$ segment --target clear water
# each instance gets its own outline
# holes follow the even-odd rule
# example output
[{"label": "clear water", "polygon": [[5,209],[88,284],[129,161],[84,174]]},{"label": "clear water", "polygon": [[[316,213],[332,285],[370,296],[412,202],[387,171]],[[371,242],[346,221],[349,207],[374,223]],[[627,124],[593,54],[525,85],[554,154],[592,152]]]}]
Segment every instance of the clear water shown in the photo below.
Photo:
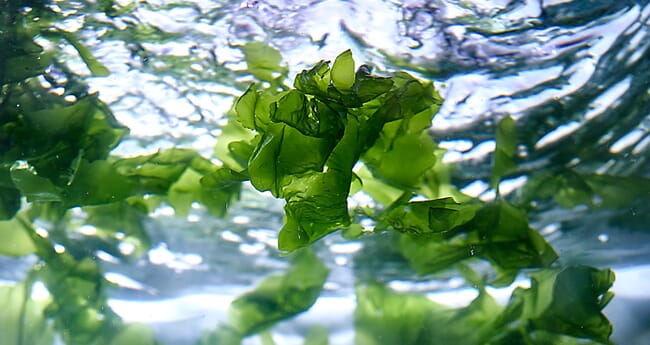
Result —
[{"label": "clear water", "polygon": [[[453,181],[467,193],[487,201],[495,195],[488,189],[495,118],[508,114],[516,118],[527,139],[520,144],[520,176],[505,183],[513,190],[525,182],[528,172],[576,165],[582,172],[650,176],[650,6],[647,1],[515,0],[469,1],[279,1],[173,1],[179,5],[166,7],[172,0],[142,1],[131,15],[111,18],[99,14],[86,17],[71,15],[65,26],[84,33],[98,58],[113,72],[109,78],[89,78],[90,84],[132,134],[114,152],[122,156],[154,152],[163,147],[186,146],[210,155],[223,121],[222,116],[250,81],[235,72],[246,68],[236,45],[257,39],[279,48],[293,73],[351,47],[357,61],[374,64],[380,69],[413,69],[414,74],[434,80],[445,100],[430,132],[448,151],[445,160],[460,165]],[[165,343],[187,345],[224,318],[229,301],[269,274],[282,271],[288,263],[277,251],[277,233],[282,221],[282,203],[248,190],[224,220],[212,217],[197,207],[185,220],[174,217],[172,209],[161,208],[147,221],[154,248],[136,264],[105,262],[108,278],[124,287],[113,291],[112,306],[125,320],[151,323]],[[606,310],[615,324],[614,340],[623,344],[650,343],[647,326],[650,321],[650,221],[647,202],[619,212],[541,207],[532,217],[534,227],[542,231],[566,263],[580,263],[616,269],[618,279],[614,289],[618,296]],[[306,329],[317,322],[331,329],[331,344],[352,344],[353,283],[374,276],[398,290],[422,291],[443,302],[456,305],[466,304],[475,296],[454,276],[423,282],[403,268],[404,263],[373,254],[381,251],[381,238],[350,243],[333,234],[317,244],[318,253],[332,269],[325,294],[310,311],[273,329],[279,344],[299,344]],[[117,28],[135,22],[159,29],[165,43],[144,42],[139,46],[126,40],[98,39],[96,27],[109,23]],[[3,260],[7,279],[19,278],[25,261]],[[61,9],[71,11],[90,2],[60,2]],[[608,226],[614,216],[629,219],[630,226]],[[509,297],[509,291],[492,291],[497,296]]]}]

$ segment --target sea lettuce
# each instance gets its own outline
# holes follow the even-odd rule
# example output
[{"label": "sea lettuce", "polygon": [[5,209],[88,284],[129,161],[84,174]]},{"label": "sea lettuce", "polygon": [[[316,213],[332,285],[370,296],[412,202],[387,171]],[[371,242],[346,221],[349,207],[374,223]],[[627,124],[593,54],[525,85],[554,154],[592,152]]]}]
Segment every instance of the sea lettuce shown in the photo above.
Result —
[{"label": "sea lettuce", "polygon": [[[608,269],[602,270],[585,266],[570,266],[562,269],[548,269],[530,273],[531,283],[530,288],[517,288],[513,293],[511,299],[503,312],[499,317],[499,333],[493,335],[490,343],[498,344],[521,343],[550,343],[554,335],[578,339],[588,339],[598,344],[610,344],[610,336],[612,332],[612,325],[601,311],[613,297],[613,293],[609,291],[615,278],[614,273]],[[572,343],[565,340],[561,343]]]},{"label": "sea lettuce", "polygon": [[281,54],[275,49],[261,42],[250,42],[241,46],[247,66],[247,71],[259,80],[270,82],[275,84],[280,82],[286,77],[287,69],[281,66],[282,58]]},{"label": "sea lettuce", "polygon": [[619,176],[604,174],[584,173],[572,168],[563,168],[534,175],[530,182],[525,185],[523,189],[518,195],[518,202],[525,206],[529,205],[534,200],[545,202],[551,200],[563,207],[570,208],[582,205],[596,209],[611,208],[615,209],[628,207],[639,201],[647,201],[650,195],[650,179],[640,176]]},{"label": "sea lettuce", "polygon": [[[295,251],[291,257],[291,264],[286,273],[267,277],[259,283],[255,289],[240,296],[233,301],[228,310],[228,322],[215,330],[204,335],[199,344],[204,345],[240,344],[243,338],[264,331],[279,321],[292,317],[309,309],[320,295],[328,275],[329,270],[309,248]],[[322,331],[310,337],[312,343],[323,338]]]},{"label": "sea lettuce", "polygon": [[0,221],[0,238],[4,239],[0,243],[0,254],[6,256],[24,256],[34,253],[36,249],[29,235],[30,228],[25,227],[25,223],[27,218],[26,212],[18,212],[12,219],[8,220]]},{"label": "sea lettuce", "polygon": [[316,325],[309,330],[305,337],[304,345],[329,345],[329,334],[328,329],[320,325]]},{"label": "sea lettuce", "polygon": [[319,296],[328,274],[329,270],[310,249],[305,249],[295,253],[291,258],[291,266],[286,273],[279,275],[273,275],[266,278],[253,290],[239,297],[232,302],[229,311],[229,324],[240,333],[246,336],[256,333],[272,324],[295,315],[309,309]]},{"label": "sea lettuce", "polygon": [[50,345],[54,344],[54,331],[44,314],[45,309],[49,303],[49,298],[34,299],[30,296],[33,292],[32,287],[28,282],[23,282],[13,285],[0,285],[0,307],[2,311],[0,315],[0,332],[3,344],[12,345],[20,345],[24,344],[37,345]]},{"label": "sea lettuce", "polygon": [[[38,260],[24,282],[0,291],[0,303],[7,311],[0,319],[0,332],[16,343],[50,344],[54,333],[66,344],[154,344],[152,330],[143,325],[126,325],[107,305],[107,281],[95,256],[100,250],[125,261],[143,254],[150,246],[144,223],[146,216],[164,202],[184,217],[196,201],[214,215],[221,217],[238,197],[244,181],[285,201],[285,222],[279,234],[279,248],[292,254],[288,272],[266,278],[253,290],[235,299],[229,310],[229,321],[203,338],[203,344],[239,344],[247,335],[262,334],[263,343],[273,343],[269,328],[310,308],[322,291],[329,269],[306,246],[334,231],[347,228],[347,235],[359,237],[384,231],[397,232],[395,245],[420,275],[457,267],[468,281],[477,284],[480,296],[465,309],[449,310],[421,296],[397,294],[378,284],[357,288],[358,307],[355,316],[358,344],[393,343],[510,343],[571,342],[575,336],[606,342],[612,329],[600,311],[611,297],[607,292],[614,278],[611,272],[587,268],[547,269],[557,254],[529,224],[525,213],[500,197],[495,202],[481,203],[454,190],[441,150],[427,131],[443,100],[431,84],[403,72],[373,75],[371,66],[356,67],[350,50],[339,55],[332,63],[324,60],[297,74],[291,87],[284,84],[289,72],[278,51],[262,43],[248,43],[241,47],[248,69],[244,71],[260,82],[250,86],[236,101],[213,152],[218,164],[190,149],[173,148],[131,157],[111,157],[111,152],[128,133],[97,95],[90,93],[83,80],[60,61],[58,45],[71,45],[95,77],[109,73],[73,33],[52,29],[56,14],[44,1],[13,1],[0,3],[0,23],[8,29],[0,42],[15,49],[0,51],[0,233],[8,242],[0,246],[0,254],[13,256],[34,255]],[[498,283],[511,280],[523,269],[532,269],[532,287],[517,289],[507,307],[499,307],[484,290],[484,285],[498,285],[470,272],[465,259],[487,259],[504,277]],[[629,179],[617,184],[605,176],[592,176],[582,185],[542,179],[544,193],[570,185],[577,193],[568,192],[567,203],[584,202],[595,194],[618,206],[626,204],[626,197],[610,197],[644,180]],[[497,127],[492,187],[515,169],[516,132],[514,120],[504,117]],[[105,38],[136,34],[139,41],[162,41],[159,29],[143,24],[120,33],[111,29]],[[367,192],[380,206],[350,214],[348,200],[352,192]],[[38,304],[28,294],[38,281],[51,296]],[[305,343],[327,344],[327,333],[317,327]],[[107,16],[134,8],[102,0]],[[362,228],[353,215],[361,214],[377,222],[374,229]],[[47,50],[36,42],[37,35],[54,41],[53,50]],[[53,81],[64,94],[53,93],[41,80]],[[132,244],[132,252],[121,251],[120,244]],[[82,226],[93,231],[80,237]],[[65,76],[56,83],[53,72]],[[136,46],[133,54],[145,54]],[[467,327],[478,330],[468,336]]]},{"label": "sea lettuce", "polygon": [[357,287],[357,307],[355,311],[355,344],[362,345],[396,344],[415,345],[454,344],[483,344],[487,334],[494,331],[495,321],[494,315],[499,313],[502,307],[497,304],[488,294],[481,293],[468,307],[456,310],[431,301],[425,295],[408,293],[397,293],[382,285],[372,284]]},{"label": "sea lettuce", "polygon": [[3,119],[0,132],[0,163],[5,167],[11,167],[14,162],[26,162],[36,175],[48,179],[52,185],[62,187],[70,182],[75,169],[83,158],[89,162],[104,159],[126,133],[127,129],[119,125],[111,113],[101,104],[95,95],[87,96],[72,104],[58,99],[45,108],[43,103],[35,100],[43,98],[47,99],[51,97],[32,82],[17,86],[15,85],[3,103]]},{"label": "sea lettuce", "polygon": [[491,181],[491,187],[496,187],[503,176],[514,171],[517,167],[514,159],[517,147],[517,142],[515,122],[513,118],[509,116],[507,116],[498,121],[495,137],[496,141],[496,149],[494,155],[493,169]]},{"label": "sea lettuce", "polygon": [[499,274],[499,278],[490,283],[500,285],[509,284],[516,276],[521,269],[530,268],[549,267],[558,257],[553,249],[538,232],[529,226],[526,214],[502,199],[489,203],[472,202],[458,203],[452,197],[420,201],[412,201],[392,207],[381,215],[377,228],[397,231],[402,233],[399,237],[399,249],[418,274],[429,274],[452,268],[466,260],[480,258],[489,261]]},{"label": "sea lettuce", "polygon": [[498,304],[484,289],[480,289],[478,295],[468,306],[456,309],[436,303],[421,294],[397,293],[382,285],[377,284],[361,285],[357,287],[357,307],[355,311],[356,345],[398,344],[429,345],[440,344],[495,345],[518,344],[609,344],[611,325],[602,312],[612,296],[608,291],[612,284],[614,277],[612,272],[583,266],[572,266],[561,269],[545,269],[529,274],[532,282],[529,288],[517,287],[506,307]]},{"label": "sea lettuce", "polygon": [[[294,89],[281,92],[274,97],[275,91],[251,86],[235,104],[236,118],[243,127],[254,130],[259,138],[247,165],[252,185],[261,191],[269,191],[275,196],[286,200],[286,219],[279,236],[279,249],[290,251],[305,246],[333,231],[351,225],[347,202],[353,177],[353,169],[363,156],[369,167],[379,177],[415,188],[416,182],[434,162],[433,156],[421,158],[413,156],[414,150],[423,149],[427,152],[435,147],[431,140],[422,133],[428,127],[440,101],[431,84],[421,82],[406,73],[399,73],[391,77],[372,77],[368,66],[362,66],[355,72],[351,51],[346,51],[337,57],[332,66],[326,61],[319,62],[313,68],[299,73],[294,80]],[[417,165],[406,178],[402,169],[397,168],[408,161]],[[380,155],[402,156],[404,160],[381,160]]]},{"label": "sea lettuce", "polygon": [[43,263],[35,267],[30,274],[33,280],[41,281],[52,297],[51,303],[47,305],[43,314],[52,320],[54,328],[66,344],[106,344],[122,326],[120,318],[107,306],[106,285],[103,277],[103,273],[97,262],[91,256],[77,257],[55,245],[46,238],[42,237],[32,230],[30,234],[36,247],[36,253]]},{"label": "sea lettuce", "polygon": [[[377,222],[372,232],[397,231],[399,251],[419,274],[426,275],[454,267],[479,288],[479,297],[466,308],[455,310],[436,305],[419,295],[399,296],[376,284],[358,288],[356,318],[357,344],[399,343],[428,344],[446,343],[507,344],[512,338],[521,343],[548,343],[579,344],[584,337],[597,342],[606,342],[610,335],[609,324],[600,311],[610,297],[608,292],[613,278],[611,272],[582,267],[559,269],[551,267],[558,255],[538,232],[530,227],[526,213],[497,193],[497,199],[486,203],[474,200],[444,185],[449,183],[449,168],[442,164],[440,151],[427,132],[441,100],[430,84],[421,83],[406,74],[398,73],[388,77],[372,77],[364,65],[356,71],[354,83],[340,77],[344,70],[350,72],[349,52],[345,52],[336,59],[333,68],[324,60],[297,75],[294,84],[295,89],[272,92],[252,85],[237,103],[236,110],[240,125],[257,133],[258,141],[248,163],[250,177],[254,186],[286,200],[284,226],[279,234],[280,248],[289,251],[308,244],[334,230],[344,228],[344,234],[360,237],[364,230],[350,221],[345,200],[352,191],[351,183],[361,183],[353,189],[366,191],[384,206],[363,214]],[[498,122],[491,186],[497,187],[501,179],[516,170],[517,133],[514,119],[507,117]],[[559,301],[571,284],[592,286],[590,291],[582,290],[576,298],[585,306],[601,301],[578,317],[592,325],[592,330],[580,332],[575,320],[561,319]],[[523,270],[530,272],[533,287],[516,291],[507,307],[499,306],[486,292],[485,285],[504,286],[512,283]],[[492,279],[472,271],[465,261],[480,257],[489,262],[497,273]],[[521,305],[537,306],[527,298],[547,300],[550,304],[538,314],[517,314]],[[547,275],[545,290],[538,290],[536,274]],[[466,334],[467,326],[478,330],[470,336]],[[555,325],[546,324],[552,319],[556,321]],[[575,281],[567,278],[579,274]],[[547,319],[545,315],[559,316]]]},{"label": "sea lettuce", "polygon": [[7,47],[12,47],[12,49],[3,49],[0,53],[0,85],[22,81],[28,78],[42,74],[47,66],[51,63],[53,54],[44,50],[42,46],[36,43],[33,38],[38,34],[39,28],[35,26],[22,26],[10,22],[18,8],[12,6],[20,6],[20,1],[15,1],[0,6],[3,13],[0,22],[3,28],[13,27],[11,34],[4,34],[0,36],[0,46]]},{"label": "sea lettuce", "polygon": [[[139,344],[154,344],[152,330],[145,326],[127,325],[108,307],[106,291],[109,285],[96,256],[101,250],[125,261],[143,254],[150,246],[142,223],[155,206],[150,200],[164,198],[181,212],[188,209],[185,203],[202,202],[214,214],[222,214],[230,201],[238,195],[238,183],[242,180],[237,174],[224,171],[194,151],[179,149],[164,150],[154,154],[130,158],[111,157],[110,153],[128,132],[127,128],[119,124],[109,109],[96,94],[91,93],[83,80],[59,60],[58,44],[43,48],[35,38],[63,39],[74,47],[95,76],[105,75],[107,71],[73,33],[57,31],[53,23],[60,12],[52,11],[46,1],[13,1],[0,3],[0,23],[5,30],[0,40],[8,48],[0,52],[0,189],[0,232],[4,240],[0,248],[0,254],[10,256],[33,255],[37,263],[27,272],[25,280],[0,292],[0,304],[6,312],[0,322],[4,344],[52,344],[54,336],[69,345],[111,345],[131,344],[135,338]],[[37,301],[31,291],[37,286],[46,297]]]}]

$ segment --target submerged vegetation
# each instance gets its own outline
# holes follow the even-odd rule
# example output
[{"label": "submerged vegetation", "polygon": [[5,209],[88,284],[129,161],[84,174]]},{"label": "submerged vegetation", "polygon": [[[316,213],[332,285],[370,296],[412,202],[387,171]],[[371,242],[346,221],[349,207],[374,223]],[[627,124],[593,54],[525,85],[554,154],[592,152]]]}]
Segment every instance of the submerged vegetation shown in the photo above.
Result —
[{"label": "submerged vegetation", "polygon": [[[516,171],[517,124],[510,116],[500,120],[495,131],[496,145],[491,184],[497,191],[496,200],[487,203],[464,195],[450,182],[450,166],[442,162],[443,151],[427,132],[442,101],[431,82],[422,81],[405,72],[374,74],[370,65],[356,67],[350,50],[341,53],[332,63],[324,60],[297,75],[292,85],[285,84],[289,74],[278,51],[260,42],[241,46],[250,74],[256,79],[234,103],[211,158],[187,148],[170,148],[153,154],[124,158],[110,153],[128,133],[98,96],[89,92],[84,80],[59,59],[61,45],[72,45],[93,75],[102,77],[109,72],[74,35],[56,28],[57,14],[43,1],[4,1],[0,3],[0,41],[5,48],[0,53],[0,175],[0,254],[7,256],[35,256],[37,260],[24,281],[0,288],[0,333],[5,344],[50,345],[58,338],[65,344],[158,344],[151,329],[144,325],[125,324],[107,305],[108,283],[96,258],[98,250],[128,262],[148,251],[149,239],[142,222],[161,205],[171,205],[179,216],[187,214],[192,204],[197,202],[215,216],[224,216],[239,197],[243,182],[285,200],[285,216],[278,247],[292,257],[288,272],[266,278],[253,290],[237,298],[230,307],[228,322],[201,337],[200,344],[240,344],[244,338],[259,333],[266,345],[274,342],[269,330],[278,322],[308,310],[321,294],[329,271],[310,248],[311,244],[337,230],[350,239],[391,231],[395,249],[423,278],[454,268],[479,294],[467,307],[454,309],[434,303],[425,296],[396,292],[377,281],[357,281],[355,320],[356,344],[608,344],[613,328],[601,310],[612,299],[613,271],[582,266],[560,266],[556,252],[528,222],[529,205],[534,201],[552,199],[562,206],[626,207],[648,194],[646,180],[565,171],[534,176],[515,199],[498,194],[500,180]],[[516,288],[506,306],[498,304],[485,289],[506,286],[522,275],[530,277],[530,286]],[[326,329],[316,326],[308,335],[304,344],[328,344]],[[377,206],[352,208],[347,200],[356,193],[366,193]],[[92,226],[96,231],[90,235],[80,235],[81,226]],[[373,228],[362,227],[358,215],[373,221]],[[103,0],[109,17],[118,8]],[[48,297],[38,298],[35,290],[45,288]],[[490,264],[488,269],[476,269],[478,261]],[[54,42],[46,50],[39,40]],[[593,204],[596,195],[602,202]]]}]

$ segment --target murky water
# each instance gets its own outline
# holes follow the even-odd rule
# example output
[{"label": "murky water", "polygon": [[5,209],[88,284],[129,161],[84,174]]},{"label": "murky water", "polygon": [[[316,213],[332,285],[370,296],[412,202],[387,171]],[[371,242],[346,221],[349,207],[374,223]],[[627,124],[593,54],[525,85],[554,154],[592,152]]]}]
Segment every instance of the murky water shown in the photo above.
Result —
[{"label": "murky water", "polygon": [[[237,72],[246,69],[236,45],[255,40],[266,41],[280,50],[293,74],[323,58],[330,59],[350,47],[357,61],[373,64],[380,70],[404,69],[435,82],[445,100],[430,132],[448,150],[444,161],[457,164],[452,181],[466,193],[488,201],[495,197],[489,186],[496,120],[508,114],[517,120],[519,145],[518,170],[505,184],[515,196],[532,173],[553,172],[569,167],[585,174],[592,173],[650,178],[650,4],[646,1],[513,0],[467,1],[178,1],[155,0],[141,3],[131,14],[109,18],[102,14],[71,17],[65,27],[85,33],[98,58],[112,71],[111,77],[88,80],[122,123],[131,128],[131,136],[116,149],[119,155],[150,153],[162,147],[190,146],[210,156],[226,111],[251,80]],[[125,289],[115,289],[112,307],[128,321],[150,322],[170,344],[190,343],[202,329],[209,329],[225,317],[227,303],[268,273],[281,271],[288,264],[277,252],[277,231],[282,223],[282,203],[248,190],[225,219],[216,219],[197,207],[185,220],[174,217],[172,209],[161,208],[147,223],[154,248],[135,265],[105,262],[110,278]],[[615,339],[622,344],[642,343],[650,312],[650,281],[639,279],[650,263],[650,194],[624,209],[561,208],[544,204],[532,211],[532,225],[548,238],[564,262],[617,268],[620,277],[615,289],[622,297],[608,309],[615,323]],[[325,293],[309,313],[275,328],[278,344],[300,343],[306,325],[321,323],[331,329],[331,344],[352,344],[353,287],[356,279],[380,278],[396,289],[416,291],[455,291],[460,304],[473,298],[453,276],[425,283],[404,268],[406,264],[382,252],[382,238],[349,243],[334,234],[316,244],[319,253],[332,269]],[[119,28],[137,23],[147,27],[140,37],[121,37]],[[635,301],[635,318],[626,315],[627,301]],[[119,30],[101,37],[103,24]],[[59,3],[63,11],[75,9],[75,2]],[[336,319],[331,317],[333,305],[337,306]]]}]

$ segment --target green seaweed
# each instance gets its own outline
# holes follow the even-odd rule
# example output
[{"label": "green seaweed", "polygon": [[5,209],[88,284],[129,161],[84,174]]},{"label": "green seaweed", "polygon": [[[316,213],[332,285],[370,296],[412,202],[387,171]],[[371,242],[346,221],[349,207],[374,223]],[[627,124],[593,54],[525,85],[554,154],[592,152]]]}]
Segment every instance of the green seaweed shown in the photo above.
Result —
[{"label": "green seaweed", "polygon": [[517,166],[514,160],[516,150],[517,142],[515,122],[512,118],[508,116],[501,119],[498,123],[495,137],[496,139],[496,148],[494,156],[494,161],[491,182],[491,187],[496,187],[503,176],[516,170]]},{"label": "green seaweed", "polygon": [[[9,29],[0,36],[0,43],[13,48],[0,51],[0,201],[0,254],[7,256],[34,255],[37,262],[23,281],[0,289],[0,333],[8,344],[52,345],[55,333],[65,344],[156,344],[152,330],[147,326],[126,324],[108,307],[107,282],[94,253],[100,250],[124,260],[137,258],[148,250],[150,242],[142,222],[163,202],[173,207],[177,215],[186,215],[195,201],[216,216],[223,216],[240,195],[242,181],[285,201],[285,222],[279,234],[279,249],[291,254],[291,265],[285,273],[267,277],[253,290],[239,297],[230,305],[228,322],[205,334],[199,344],[240,344],[245,337],[260,334],[264,343],[274,343],[270,331],[275,324],[310,309],[322,292],[329,270],[307,246],[337,230],[352,239],[388,231],[396,232],[394,248],[423,277],[455,267],[480,295],[466,308],[452,309],[433,303],[423,295],[399,294],[378,283],[357,285],[356,340],[358,344],[402,343],[407,344],[547,344],[608,343],[612,327],[601,311],[613,295],[609,292],[614,277],[611,271],[585,267],[557,267],[555,250],[529,224],[526,209],[532,201],[551,199],[566,207],[584,204],[597,208],[623,208],[647,198],[646,179],[580,173],[567,169],[550,175],[535,174],[523,190],[522,203],[509,202],[502,196],[487,204],[460,194],[450,181],[451,168],[441,162],[442,152],[427,131],[443,100],[431,84],[402,71],[375,76],[367,64],[356,68],[351,51],[342,52],[332,63],[324,60],[297,74],[291,88],[284,83],[289,73],[279,52],[266,44],[252,42],[241,47],[250,75],[259,82],[249,86],[235,102],[213,153],[220,165],[190,149],[172,148],[129,158],[111,156],[111,152],[128,133],[96,95],[89,93],[84,81],[59,61],[59,48],[45,49],[35,41],[38,35],[70,43],[95,77],[109,73],[75,34],[51,29],[58,16],[42,1],[0,2],[0,24]],[[498,123],[491,185],[496,188],[500,180],[516,171],[516,122],[507,116]],[[515,290],[507,306],[500,306],[486,293],[485,286],[504,286],[526,271],[532,286]],[[37,79],[53,80],[48,67],[58,67],[65,76],[63,95],[53,93]],[[348,198],[357,192],[366,192],[379,207],[350,210]],[[162,40],[157,28],[134,28],[135,32],[109,33],[107,38],[136,34],[147,40]],[[491,280],[470,268],[475,259],[487,260],[498,275]],[[308,334],[305,344],[328,344],[328,331],[318,326]],[[98,3],[110,17],[132,10],[110,1]],[[359,213],[377,222],[371,230],[357,223]],[[49,297],[37,300],[31,291],[42,284]],[[78,239],[79,226],[93,226],[94,234]],[[119,249],[122,243],[130,243],[135,250],[127,253]],[[33,11],[22,11],[28,4]]]},{"label": "green seaweed", "polygon": [[612,328],[601,312],[612,296],[607,291],[613,283],[613,273],[608,270],[600,270],[583,266],[573,266],[562,269],[546,269],[530,274],[532,285],[528,288],[518,287],[505,307],[497,303],[484,289],[480,289],[477,297],[466,307],[452,308],[437,303],[420,294],[401,293],[393,292],[385,286],[374,284],[357,287],[357,308],[355,312],[356,344],[367,345],[392,343],[409,344],[493,344],[608,344]]},{"label": "green seaweed", "polygon": [[[248,170],[252,184],[260,191],[270,191],[274,196],[286,199],[286,220],[279,237],[279,248],[288,251],[303,247],[336,230],[350,224],[347,201],[353,177],[353,169],[363,156],[373,171],[381,177],[414,186],[423,173],[433,164],[433,156],[426,158],[426,151],[420,167],[406,177],[399,173],[398,167],[405,162],[395,159],[379,159],[379,155],[418,160],[412,153],[414,148],[433,149],[434,145],[423,133],[441,101],[430,84],[424,84],[405,73],[399,73],[392,77],[372,77],[367,66],[362,66],[355,72],[351,53],[347,51],[338,56],[332,67],[325,61],[318,62],[312,69],[301,72],[294,81],[295,89],[277,93],[271,88],[259,90],[252,85],[235,104],[236,117],[242,126],[257,132],[259,139],[248,163]],[[386,126],[394,121],[396,126]]]},{"label": "green seaweed", "polygon": [[[309,309],[318,298],[324,286],[329,270],[308,247],[297,251],[291,256],[291,265],[286,273],[267,277],[259,283],[255,289],[240,296],[231,303],[228,312],[228,322],[215,330],[205,334],[199,344],[204,345],[240,344],[243,338],[256,334],[265,334],[266,338],[270,339],[270,335],[264,331],[279,321],[290,318]],[[311,336],[309,342],[322,342],[323,335],[322,330]]]}]

